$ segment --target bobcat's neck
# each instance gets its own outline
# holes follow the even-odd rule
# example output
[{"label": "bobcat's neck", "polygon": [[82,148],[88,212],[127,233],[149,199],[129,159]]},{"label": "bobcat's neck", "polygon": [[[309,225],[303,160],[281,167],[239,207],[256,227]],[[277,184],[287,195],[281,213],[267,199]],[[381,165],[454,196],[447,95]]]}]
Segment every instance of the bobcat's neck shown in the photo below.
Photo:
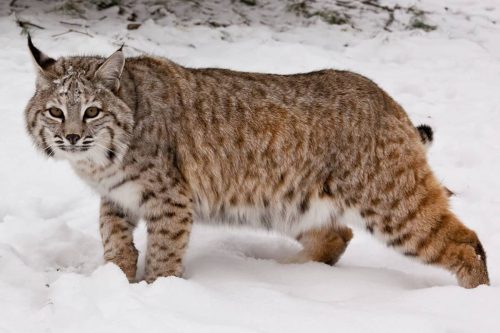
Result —
[{"label": "bobcat's neck", "polygon": [[165,107],[170,106],[175,107],[179,102],[179,95],[187,88],[185,84],[190,74],[187,69],[165,58],[144,57],[128,58],[120,81],[121,85],[118,95],[129,107],[134,113],[134,118],[139,121],[145,116],[151,113],[166,112]]}]

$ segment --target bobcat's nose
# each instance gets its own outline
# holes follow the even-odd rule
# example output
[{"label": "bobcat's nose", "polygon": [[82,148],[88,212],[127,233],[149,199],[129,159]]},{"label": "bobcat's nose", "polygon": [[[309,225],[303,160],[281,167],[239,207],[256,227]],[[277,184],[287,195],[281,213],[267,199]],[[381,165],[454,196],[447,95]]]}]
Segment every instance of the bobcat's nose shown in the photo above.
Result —
[{"label": "bobcat's nose", "polygon": [[73,145],[75,145],[78,140],[80,139],[80,135],[76,134],[68,134],[67,136],[66,134],[66,139]]}]

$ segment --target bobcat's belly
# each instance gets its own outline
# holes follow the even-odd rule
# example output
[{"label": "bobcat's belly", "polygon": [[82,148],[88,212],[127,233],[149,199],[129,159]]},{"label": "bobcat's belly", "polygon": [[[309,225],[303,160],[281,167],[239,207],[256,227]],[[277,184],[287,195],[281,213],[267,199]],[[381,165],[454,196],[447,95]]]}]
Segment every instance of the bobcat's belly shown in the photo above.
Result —
[{"label": "bobcat's belly", "polygon": [[195,213],[196,221],[200,223],[219,224],[223,225],[247,227],[262,229],[271,230],[294,237],[307,230],[321,227],[335,223],[336,218],[340,216],[340,210],[332,200],[319,199],[311,200],[308,210],[304,212],[296,204],[283,202],[272,204],[268,207],[264,207],[245,205],[223,206],[217,205],[210,205],[207,200],[197,200],[195,207]]}]

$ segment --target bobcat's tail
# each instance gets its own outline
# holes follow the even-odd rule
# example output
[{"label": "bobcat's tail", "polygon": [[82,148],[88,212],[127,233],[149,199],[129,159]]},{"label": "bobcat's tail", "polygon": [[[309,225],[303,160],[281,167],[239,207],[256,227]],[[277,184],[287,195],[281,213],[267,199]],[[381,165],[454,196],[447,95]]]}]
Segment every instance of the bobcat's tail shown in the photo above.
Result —
[{"label": "bobcat's tail", "polygon": [[428,125],[423,124],[416,127],[420,135],[422,142],[425,146],[428,149],[431,145],[433,141],[433,136],[434,134],[432,128]]},{"label": "bobcat's tail", "polygon": [[[423,124],[416,127],[418,131],[422,142],[427,150],[431,145],[433,141],[433,136],[434,134],[432,129],[429,125]],[[455,193],[446,187],[444,187],[449,197],[455,195]]]}]

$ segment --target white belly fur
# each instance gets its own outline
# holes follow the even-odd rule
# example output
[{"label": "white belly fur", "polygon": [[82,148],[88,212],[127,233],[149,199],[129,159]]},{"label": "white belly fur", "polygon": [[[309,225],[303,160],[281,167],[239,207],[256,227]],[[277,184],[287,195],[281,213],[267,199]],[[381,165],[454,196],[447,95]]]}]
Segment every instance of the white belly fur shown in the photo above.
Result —
[{"label": "white belly fur", "polygon": [[[335,224],[357,224],[364,225],[358,209],[348,209],[343,211],[337,207],[333,201],[317,198],[310,201],[309,209],[303,214],[298,212],[296,204],[283,203],[267,208],[262,208],[251,206],[230,206],[222,214],[214,213],[207,200],[201,200],[195,207],[195,222],[251,227],[259,229],[268,229],[294,237],[305,231]],[[142,215],[139,207],[143,188],[139,183],[129,182],[109,192],[110,186],[117,183],[127,175],[121,172],[117,172],[113,176],[104,178],[98,183],[83,177],[91,187],[101,195],[108,198],[123,208],[140,216]],[[262,221],[265,216],[266,221],[265,226]]]},{"label": "white belly fur", "polygon": [[139,208],[140,200],[142,192],[142,186],[134,182],[129,182],[112,191],[108,192],[107,197],[121,206],[126,209],[139,215]]},{"label": "white belly fur", "polygon": [[135,214],[140,215],[139,207],[141,195],[143,190],[142,186],[138,183],[134,182],[128,182],[110,191],[110,188],[124,179],[127,175],[123,172],[119,171],[111,174],[113,176],[103,177],[99,182],[81,173],[77,169],[77,174],[98,193],[102,196],[111,200],[124,209],[131,211]]},{"label": "white belly fur", "polygon": [[[311,200],[309,208],[305,214],[300,214],[297,210],[297,205],[285,204],[267,208],[267,209],[250,206],[233,206],[226,209],[223,214],[213,212],[206,201],[201,201],[197,207],[195,207],[196,221],[201,223],[220,224],[239,226],[253,227],[259,229],[266,228],[294,237],[307,230],[319,228],[336,223],[344,223],[356,218],[356,214],[361,218],[355,209],[349,210],[348,214],[343,214],[339,208],[330,200],[317,199]],[[268,225],[263,225],[262,221],[263,217],[267,217],[268,221]]]}]

